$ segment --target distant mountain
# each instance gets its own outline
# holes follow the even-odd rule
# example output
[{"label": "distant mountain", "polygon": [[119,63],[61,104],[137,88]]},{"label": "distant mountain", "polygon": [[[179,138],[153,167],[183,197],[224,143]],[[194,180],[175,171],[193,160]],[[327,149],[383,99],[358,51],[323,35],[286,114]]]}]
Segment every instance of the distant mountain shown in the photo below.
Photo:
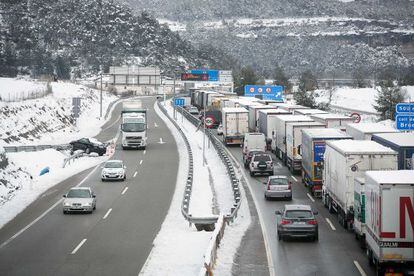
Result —
[{"label": "distant mountain", "polygon": [[168,27],[159,24],[155,18],[146,12],[133,13],[129,7],[111,0],[13,0],[5,0],[0,3],[0,75],[12,76],[18,73],[30,73],[34,75],[58,73],[59,77],[66,78],[71,74],[82,75],[92,71],[97,72],[101,66],[105,71],[110,65],[137,62],[141,65],[159,65],[164,71],[179,66],[227,66],[233,61],[217,51],[218,56],[214,56],[208,47],[196,48],[188,42],[180,38],[179,34],[170,31]]},{"label": "distant mountain", "polygon": [[414,64],[414,2],[409,0],[357,0],[353,1],[345,0],[269,0],[255,1],[209,0],[205,1],[185,0],[118,0],[128,2],[134,10],[144,8],[155,15],[161,22],[165,22],[173,30],[194,44],[208,44],[237,60],[241,65],[252,65],[265,76],[270,76],[273,69],[279,64],[290,76],[296,76],[308,68],[322,77],[351,77],[355,71],[361,72],[364,76],[374,78],[383,70],[390,70],[398,73],[413,70]]},{"label": "distant mountain", "polygon": [[414,12],[414,2],[409,0],[357,0],[353,1],[327,0],[263,0],[259,1],[241,0],[236,1],[232,0],[208,0],[204,1],[194,0],[118,0],[130,4],[132,8],[139,10],[145,9],[152,13],[158,18],[163,18],[175,21],[189,21],[231,19],[236,18],[267,18],[290,17],[340,16],[353,17],[366,17],[375,19],[390,18],[401,20],[411,20]]}]

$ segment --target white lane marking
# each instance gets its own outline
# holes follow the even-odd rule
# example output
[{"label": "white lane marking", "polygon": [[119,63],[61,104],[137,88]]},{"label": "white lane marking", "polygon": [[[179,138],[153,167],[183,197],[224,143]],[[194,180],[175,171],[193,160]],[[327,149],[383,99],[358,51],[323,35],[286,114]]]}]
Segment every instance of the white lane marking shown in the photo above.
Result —
[{"label": "white lane marking", "polygon": [[353,261],[359,272],[360,272],[361,276],[366,276],[366,273],[365,272],[358,262],[358,261],[355,260]]},{"label": "white lane marking", "polygon": [[110,208],[106,213],[103,218],[104,219],[106,219],[108,217],[112,210],[112,208]]},{"label": "white lane marking", "polygon": [[337,230],[336,229],[333,224],[329,219],[330,218],[326,218],[327,223],[328,223],[333,231]]},{"label": "white lane marking", "polygon": [[157,123],[154,123],[155,128],[159,127],[158,126]]},{"label": "white lane marking", "polygon": [[314,202],[315,202],[314,198],[308,193],[307,194],[307,195],[313,203]]},{"label": "white lane marking", "polygon": [[160,140],[158,143],[160,144],[164,144],[165,143],[161,137]]},{"label": "white lane marking", "polygon": [[273,261],[272,254],[270,246],[269,237],[265,226],[264,225],[264,221],[265,221],[261,210],[259,207],[258,200],[255,193],[253,191],[244,169],[243,166],[241,166],[239,162],[231,152],[225,147],[224,148],[225,150],[236,163],[239,167],[241,173],[246,181],[248,187],[251,195],[253,199],[259,217],[259,221],[261,226],[262,234],[264,238],[264,242],[266,250],[266,255],[268,263],[269,274],[270,276],[274,276],[276,275],[274,267],[274,263]]},{"label": "white lane marking", "polygon": [[140,160],[140,166],[143,162],[143,160]]},{"label": "white lane marking", "polygon": [[144,150],[143,154],[145,155],[146,154],[146,150]]},{"label": "white lane marking", "polygon": [[291,176],[294,181],[297,182],[298,180],[293,176]]},{"label": "white lane marking", "polygon": [[135,178],[137,174],[137,172],[136,170],[133,176]]},{"label": "white lane marking", "polygon": [[78,245],[71,253],[72,255],[75,254],[76,254],[76,253],[80,248],[87,240],[88,239],[83,239]]},{"label": "white lane marking", "polygon": [[[10,238],[4,242],[0,245],[0,249],[7,245],[9,243],[20,235],[25,231],[32,226],[41,219],[45,216],[53,209],[58,205],[62,203],[63,199],[60,199],[48,209],[44,212],[38,217],[26,226],[20,230]],[[95,167],[79,184],[74,187],[78,187],[83,184],[86,180],[88,178],[93,174],[100,165],[101,164],[99,164],[95,166]]]},{"label": "white lane marking", "polygon": [[128,187],[125,187],[121,194],[122,195],[124,195],[128,189]]}]

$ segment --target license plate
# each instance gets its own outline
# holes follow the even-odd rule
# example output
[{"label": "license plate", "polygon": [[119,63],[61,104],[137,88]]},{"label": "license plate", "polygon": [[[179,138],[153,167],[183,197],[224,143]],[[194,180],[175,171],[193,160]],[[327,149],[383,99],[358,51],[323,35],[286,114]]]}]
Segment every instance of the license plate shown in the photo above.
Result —
[{"label": "license plate", "polygon": [[302,225],[306,223],[304,222],[295,222],[295,224],[299,224]]}]

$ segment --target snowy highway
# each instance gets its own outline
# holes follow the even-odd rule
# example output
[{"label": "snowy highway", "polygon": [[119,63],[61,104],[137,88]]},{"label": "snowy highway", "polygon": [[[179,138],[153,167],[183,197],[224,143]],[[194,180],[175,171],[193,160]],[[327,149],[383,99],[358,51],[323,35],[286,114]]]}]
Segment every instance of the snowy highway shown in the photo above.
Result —
[{"label": "snowy highway", "polygon": [[[178,167],[178,153],[173,136],[154,112],[153,108],[154,98],[143,99],[143,104],[149,109],[148,120],[151,125],[149,132],[149,144],[146,151],[130,151],[116,150],[113,159],[123,159],[127,167],[127,180],[123,182],[100,182],[100,165],[71,177],[48,191],[18,216],[0,230],[0,275],[137,275],[151,251],[153,240],[158,232],[167,212],[175,186]],[[62,215],[61,196],[75,184],[92,187],[97,195],[97,210],[89,215]],[[119,129],[119,116],[121,105],[117,105],[109,122],[103,127],[103,131],[96,137],[100,140],[105,141],[115,137]],[[163,144],[158,143],[162,137]]]},{"label": "snowy highway", "polygon": [[[249,175],[248,170],[245,170],[245,176],[249,183],[256,206],[261,217],[261,222],[267,242],[267,247],[270,251],[271,255],[271,261],[270,268],[274,273],[274,275],[375,275],[374,270],[369,266],[365,253],[358,245],[354,238],[354,234],[342,228],[337,222],[335,216],[329,213],[320,200],[312,197],[301,181],[301,177],[296,175],[291,174],[287,167],[283,166],[281,161],[272,154],[275,163],[274,170],[274,175],[288,175],[293,184],[293,201],[284,201],[276,200],[268,201],[264,199],[264,182],[267,176],[253,177]],[[304,204],[311,205],[313,209],[318,211],[317,219],[319,224],[319,241],[315,242],[304,240],[298,240],[278,241],[276,234],[277,232],[275,211],[282,209],[285,204]],[[239,163],[243,164],[241,151],[240,147],[229,147],[228,149]],[[249,247],[243,243],[240,249],[240,253],[249,251]],[[254,274],[255,270],[248,272]]]}]

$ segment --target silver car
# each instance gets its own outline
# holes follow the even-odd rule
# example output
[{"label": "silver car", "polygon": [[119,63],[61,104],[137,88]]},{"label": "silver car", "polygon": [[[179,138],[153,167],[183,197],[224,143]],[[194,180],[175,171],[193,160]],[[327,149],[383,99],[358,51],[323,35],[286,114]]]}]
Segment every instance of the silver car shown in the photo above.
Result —
[{"label": "silver car", "polygon": [[67,194],[63,195],[64,198],[63,203],[63,213],[65,214],[69,212],[85,212],[92,213],[96,208],[96,196],[90,187],[75,187],[71,188]]},{"label": "silver car", "polygon": [[292,200],[292,185],[287,176],[282,175],[279,175],[275,176],[269,176],[268,180],[264,183],[265,185],[264,196],[266,200],[270,198],[285,198],[289,200]]},{"label": "silver car", "polygon": [[111,180],[119,180],[124,181],[126,178],[126,166],[124,165],[122,160],[110,160],[105,163],[105,164],[102,170],[101,175],[101,179],[102,181]]},{"label": "silver car", "polygon": [[285,205],[284,210],[280,211],[276,211],[276,215],[278,215],[277,226],[277,232],[278,240],[284,240],[288,237],[307,238],[312,238],[313,242],[318,240],[318,223],[314,216],[318,213],[313,211],[309,205]]},{"label": "silver car", "polygon": [[256,174],[264,174],[273,175],[273,163],[272,159],[270,155],[266,153],[258,153],[253,155],[251,160],[249,166],[250,175],[253,176]]}]

